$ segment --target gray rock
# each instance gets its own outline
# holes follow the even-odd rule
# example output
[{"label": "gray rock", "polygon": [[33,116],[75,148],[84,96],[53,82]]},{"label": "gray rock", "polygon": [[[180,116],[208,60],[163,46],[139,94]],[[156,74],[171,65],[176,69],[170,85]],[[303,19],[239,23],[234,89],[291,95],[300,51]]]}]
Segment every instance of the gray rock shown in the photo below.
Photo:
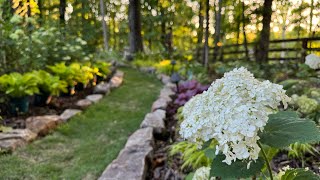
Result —
[{"label": "gray rock", "polygon": [[167,84],[172,82],[171,81],[170,77],[166,75],[162,75],[162,76],[161,80],[163,84]]},{"label": "gray rock", "polygon": [[99,94],[94,94],[86,96],[86,99],[92,101],[90,102],[96,103],[102,99],[103,97],[103,95]]},{"label": "gray rock", "polygon": [[160,95],[159,97],[166,100],[168,104],[171,100],[172,102],[171,96],[175,94],[175,93],[172,89],[168,87],[165,87],[161,90]]},{"label": "gray rock", "polygon": [[111,87],[111,88],[115,88],[119,87],[122,83],[123,81],[123,77],[113,76],[115,77],[112,77],[110,81]]},{"label": "gray rock", "polygon": [[119,70],[118,69],[114,75],[116,77],[123,78],[124,76],[124,72],[123,72]]},{"label": "gray rock", "polygon": [[60,116],[60,117],[63,121],[67,121],[72,117],[78,114],[79,113],[83,112],[82,111],[77,109],[66,109]]},{"label": "gray rock", "polygon": [[148,162],[150,162],[152,156],[154,140],[153,137],[153,127],[148,127],[138,130],[130,136],[126,144],[124,149],[122,149],[118,156],[105,170],[99,180],[122,180],[126,179],[131,180],[142,180],[146,178],[147,170],[148,166],[149,166]]},{"label": "gray rock", "polygon": [[122,150],[121,151],[118,156],[105,170],[101,176],[98,180],[143,180],[146,178],[148,163],[150,161],[152,154],[153,149],[151,145],[150,145],[146,147],[135,146],[131,146]]},{"label": "gray rock", "polygon": [[94,88],[93,93],[100,94],[108,94],[110,93],[111,85],[108,83],[103,82],[101,83],[100,83],[96,86]]},{"label": "gray rock", "polygon": [[129,137],[125,146],[127,148],[133,146],[141,146],[145,147],[151,145],[153,146],[154,142],[153,133],[153,128],[151,127],[147,127],[145,128],[139,129],[136,131]]},{"label": "gray rock", "polygon": [[170,83],[165,84],[166,89],[167,88],[170,88],[172,91],[172,89],[176,89],[176,84],[170,82]]},{"label": "gray rock", "polygon": [[57,127],[62,121],[62,119],[57,115],[46,115],[44,116],[36,116],[30,117],[26,119],[26,128],[30,130],[34,133],[38,135],[43,136],[47,134],[53,129]]},{"label": "gray rock", "polygon": [[91,105],[92,103],[90,100],[86,99],[82,99],[76,102],[76,106],[77,106],[82,109],[84,109]]},{"label": "gray rock", "polygon": [[157,111],[155,110],[160,109],[165,110],[167,107],[169,100],[170,99],[161,98],[161,97],[155,101],[152,106],[151,111]]},{"label": "gray rock", "polygon": [[161,132],[165,129],[165,125],[164,120],[166,116],[166,112],[163,110],[159,109],[155,111],[147,114],[142,122],[140,126],[141,128],[152,127],[157,132]]},{"label": "gray rock", "polygon": [[33,141],[37,136],[37,135],[28,129],[15,129],[8,132],[6,132],[0,133],[0,150],[2,149],[6,150],[13,151],[19,147],[21,147],[25,145],[29,142]]}]

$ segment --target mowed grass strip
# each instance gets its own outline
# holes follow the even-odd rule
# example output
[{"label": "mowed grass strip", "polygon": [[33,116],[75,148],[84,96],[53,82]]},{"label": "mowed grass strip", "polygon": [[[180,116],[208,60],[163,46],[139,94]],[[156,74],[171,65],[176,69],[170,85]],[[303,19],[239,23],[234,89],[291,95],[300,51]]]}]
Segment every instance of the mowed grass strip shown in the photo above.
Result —
[{"label": "mowed grass strip", "polygon": [[162,84],[153,76],[144,74],[129,68],[124,68],[125,76],[123,85],[104,98],[98,103],[89,107],[87,110],[80,115],[73,118],[67,123],[62,125],[50,135],[38,140],[27,146],[18,150],[11,155],[0,155],[0,179],[97,179],[105,168],[117,155],[124,145],[129,135],[133,133],[138,128],[146,113],[150,111],[152,103],[157,98]]}]

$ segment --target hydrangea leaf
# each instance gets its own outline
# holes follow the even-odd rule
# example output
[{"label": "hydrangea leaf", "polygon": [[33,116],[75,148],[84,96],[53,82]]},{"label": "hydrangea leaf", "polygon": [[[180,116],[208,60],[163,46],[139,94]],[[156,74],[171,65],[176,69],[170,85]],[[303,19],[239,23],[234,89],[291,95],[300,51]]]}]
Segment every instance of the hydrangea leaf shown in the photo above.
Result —
[{"label": "hydrangea leaf", "polygon": [[192,180],[195,173],[193,172],[189,173],[185,178],[185,180]]},{"label": "hydrangea leaf", "polygon": [[210,177],[214,176],[217,177],[221,177],[222,179],[229,178],[246,178],[254,175],[260,172],[264,164],[264,160],[260,158],[255,161],[257,162],[251,162],[250,167],[248,170],[247,167],[248,162],[240,161],[238,160],[229,165],[223,162],[221,162],[225,159],[225,155],[217,155],[216,157],[211,164]]},{"label": "hydrangea leaf", "polygon": [[207,158],[208,157],[210,159],[214,159],[216,157],[215,150],[216,152],[215,148],[208,148],[204,150],[204,152]]},{"label": "hydrangea leaf", "polygon": [[269,115],[269,120],[263,131],[260,135],[261,139],[260,138],[261,143],[271,146],[271,147],[282,148],[286,147],[293,143],[297,142],[304,143],[309,143],[316,142],[320,141],[320,130],[312,120],[299,118],[296,112],[290,111],[281,111],[275,114]]},{"label": "hydrangea leaf", "polygon": [[320,178],[320,176],[319,176],[315,174],[311,171],[305,169],[301,169],[302,168],[298,169],[293,169],[287,170],[283,176],[282,175],[280,180],[319,180]]}]

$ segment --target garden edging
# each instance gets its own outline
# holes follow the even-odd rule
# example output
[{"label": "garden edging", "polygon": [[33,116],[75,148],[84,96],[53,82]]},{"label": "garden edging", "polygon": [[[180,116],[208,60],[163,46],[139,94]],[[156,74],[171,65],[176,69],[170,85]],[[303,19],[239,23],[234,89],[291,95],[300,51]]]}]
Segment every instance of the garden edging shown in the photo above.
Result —
[{"label": "garden edging", "polygon": [[152,104],[151,112],[146,114],[145,117],[140,126],[140,129],[137,130],[129,137],[125,146],[119,153],[117,158],[110,163],[106,168],[98,180],[112,180],[119,179],[141,180],[145,179],[147,174],[148,168],[153,157],[155,135],[163,133],[166,131],[165,126],[166,111],[165,110],[167,106],[172,100],[170,96],[174,94],[173,87],[176,87],[170,81],[170,77],[163,75],[156,76],[161,80],[164,85],[157,100]]},{"label": "garden edging", "polygon": [[117,70],[108,83],[103,82],[97,85],[94,89],[94,94],[89,95],[84,99],[79,100],[76,105],[80,109],[66,109],[59,115],[32,116],[26,119],[26,129],[14,129],[7,132],[0,132],[0,151],[13,151],[20,147],[24,146],[29,143],[38,138],[46,135],[56,128],[59,124],[67,122],[70,119],[80,113],[86,108],[92,104],[96,103],[103,98],[103,95],[108,95],[111,90],[118,87],[123,83],[123,79],[124,73],[121,71]]}]

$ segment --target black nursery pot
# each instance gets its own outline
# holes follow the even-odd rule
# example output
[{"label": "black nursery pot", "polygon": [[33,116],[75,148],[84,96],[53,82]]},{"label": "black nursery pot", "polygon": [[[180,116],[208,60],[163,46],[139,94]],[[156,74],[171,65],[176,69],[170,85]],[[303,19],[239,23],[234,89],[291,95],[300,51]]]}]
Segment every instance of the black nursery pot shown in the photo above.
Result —
[{"label": "black nursery pot", "polygon": [[16,115],[19,113],[24,113],[28,112],[29,108],[29,99],[26,95],[25,97],[14,97],[16,98],[11,97],[9,101],[10,108],[9,109],[10,113]]},{"label": "black nursery pot", "polygon": [[39,94],[36,94],[34,98],[34,105],[37,106],[45,106],[47,103],[47,101],[50,95],[49,93],[43,93]]},{"label": "black nursery pot", "polygon": [[77,91],[82,91],[87,87],[82,83],[77,83],[74,88],[76,92]]},{"label": "black nursery pot", "polygon": [[69,97],[75,94],[75,87],[74,86],[70,87],[72,86],[68,86],[68,92],[66,93],[61,93],[60,96],[63,97]]}]

